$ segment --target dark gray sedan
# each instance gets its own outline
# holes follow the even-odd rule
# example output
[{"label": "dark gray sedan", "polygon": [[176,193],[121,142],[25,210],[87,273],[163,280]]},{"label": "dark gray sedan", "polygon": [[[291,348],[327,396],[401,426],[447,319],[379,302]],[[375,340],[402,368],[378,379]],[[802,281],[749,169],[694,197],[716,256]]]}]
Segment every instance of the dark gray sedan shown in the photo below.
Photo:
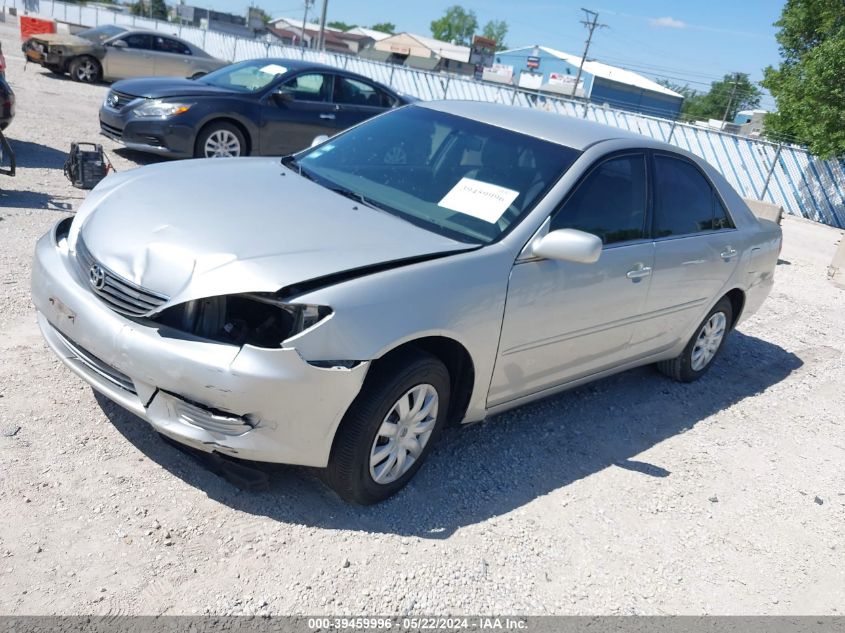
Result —
[{"label": "dark gray sedan", "polygon": [[307,147],[317,135],[336,133],[375,115],[413,100],[367,78],[332,67],[287,59],[261,59],[232,64],[196,80],[151,78],[123,81],[114,84],[100,110],[101,133],[133,149],[177,158],[198,157],[233,157],[247,155],[284,155]]}]

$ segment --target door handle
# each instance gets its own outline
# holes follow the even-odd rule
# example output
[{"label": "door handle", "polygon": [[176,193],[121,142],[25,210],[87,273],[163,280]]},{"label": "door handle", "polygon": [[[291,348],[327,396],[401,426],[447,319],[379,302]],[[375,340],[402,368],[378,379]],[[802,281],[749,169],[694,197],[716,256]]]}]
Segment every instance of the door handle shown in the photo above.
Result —
[{"label": "door handle", "polygon": [[626,274],[627,278],[634,280],[642,278],[649,276],[652,272],[652,268],[647,266],[640,266],[630,270]]},{"label": "door handle", "polygon": [[721,257],[724,259],[729,259],[737,255],[737,250],[731,247],[732,246],[727,246],[725,250],[721,253]]},{"label": "door handle", "polygon": [[336,118],[335,114],[329,113],[320,113],[319,116],[320,119],[334,120]]}]

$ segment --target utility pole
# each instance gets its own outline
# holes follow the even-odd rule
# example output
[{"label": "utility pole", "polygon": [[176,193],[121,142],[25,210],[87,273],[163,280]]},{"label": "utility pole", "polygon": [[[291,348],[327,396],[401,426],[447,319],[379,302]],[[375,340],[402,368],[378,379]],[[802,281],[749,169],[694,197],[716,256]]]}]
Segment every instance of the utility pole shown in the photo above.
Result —
[{"label": "utility pole", "polygon": [[301,38],[301,47],[304,51],[305,45],[305,31],[308,13],[309,9],[314,2],[314,0],[304,0],[304,14],[302,27]]},{"label": "utility pole", "polygon": [[739,73],[734,73],[734,77],[733,86],[723,118],[720,128],[723,132],[725,126],[730,109],[733,104],[734,99],[738,85],[739,77]]},{"label": "utility pole", "polygon": [[325,29],[327,14],[327,10],[328,0],[323,0],[318,41],[318,47],[322,52],[325,48]]},{"label": "utility pole", "polygon": [[582,21],[582,24],[588,28],[588,37],[586,41],[585,49],[583,54],[572,90],[571,97],[574,98],[582,73],[584,64],[587,56],[593,34],[596,28],[603,28],[608,25],[602,24],[598,24],[597,20],[599,15],[597,12],[582,8],[586,15],[587,20]]}]

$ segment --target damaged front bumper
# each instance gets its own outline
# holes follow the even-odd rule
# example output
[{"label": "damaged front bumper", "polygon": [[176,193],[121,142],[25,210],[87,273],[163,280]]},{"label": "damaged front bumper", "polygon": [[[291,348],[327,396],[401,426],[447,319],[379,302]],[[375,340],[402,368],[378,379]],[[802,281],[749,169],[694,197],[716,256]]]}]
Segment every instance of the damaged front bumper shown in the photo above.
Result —
[{"label": "damaged front bumper", "polygon": [[292,348],[266,349],[246,345],[242,347],[206,341],[155,324],[145,325],[114,313],[91,292],[74,265],[64,241],[57,243],[55,229],[38,240],[33,266],[32,293],[40,328],[48,344],[65,364],[98,391],[151,424],[158,431],[176,441],[207,452],[217,452],[243,459],[324,467],[327,463],[337,426],[362,385],[370,363],[364,361],[351,368],[321,368],[308,363]]}]

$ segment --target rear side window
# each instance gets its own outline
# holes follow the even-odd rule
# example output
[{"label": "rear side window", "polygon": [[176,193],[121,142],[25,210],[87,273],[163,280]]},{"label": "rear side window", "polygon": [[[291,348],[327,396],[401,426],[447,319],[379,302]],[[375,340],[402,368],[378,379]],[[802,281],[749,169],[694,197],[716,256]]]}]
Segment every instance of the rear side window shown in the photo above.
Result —
[{"label": "rear side window", "polygon": [[727,212],[709,182],[695,166],[687,161],[663,155],[655,155],[654,236],[658,238],[685,235],[733,227]]},{"label": "rear side window", "polygon": [[333,99],[335,103],[355,105],[362,105],[385,108],[390,107],[394,104],[395,100],[381,90],[367,83],[360,81],[344,77],[336,77],[335,80]]},{"label": "rear side window", "polygon": [[641,154],[633,154],[606,160],[591,171],[552,219],[550,230],[573,228],[596,235],[606,244],[642,239],[644,235],[644,223],[646,204],[646,182],[645,157]]},{"label": "rear side window", "polygon": [[155,36],[155,48],[157,51],[174,54],[183,55],[191,55],[190,49],[180,41],[165,37]]}]

